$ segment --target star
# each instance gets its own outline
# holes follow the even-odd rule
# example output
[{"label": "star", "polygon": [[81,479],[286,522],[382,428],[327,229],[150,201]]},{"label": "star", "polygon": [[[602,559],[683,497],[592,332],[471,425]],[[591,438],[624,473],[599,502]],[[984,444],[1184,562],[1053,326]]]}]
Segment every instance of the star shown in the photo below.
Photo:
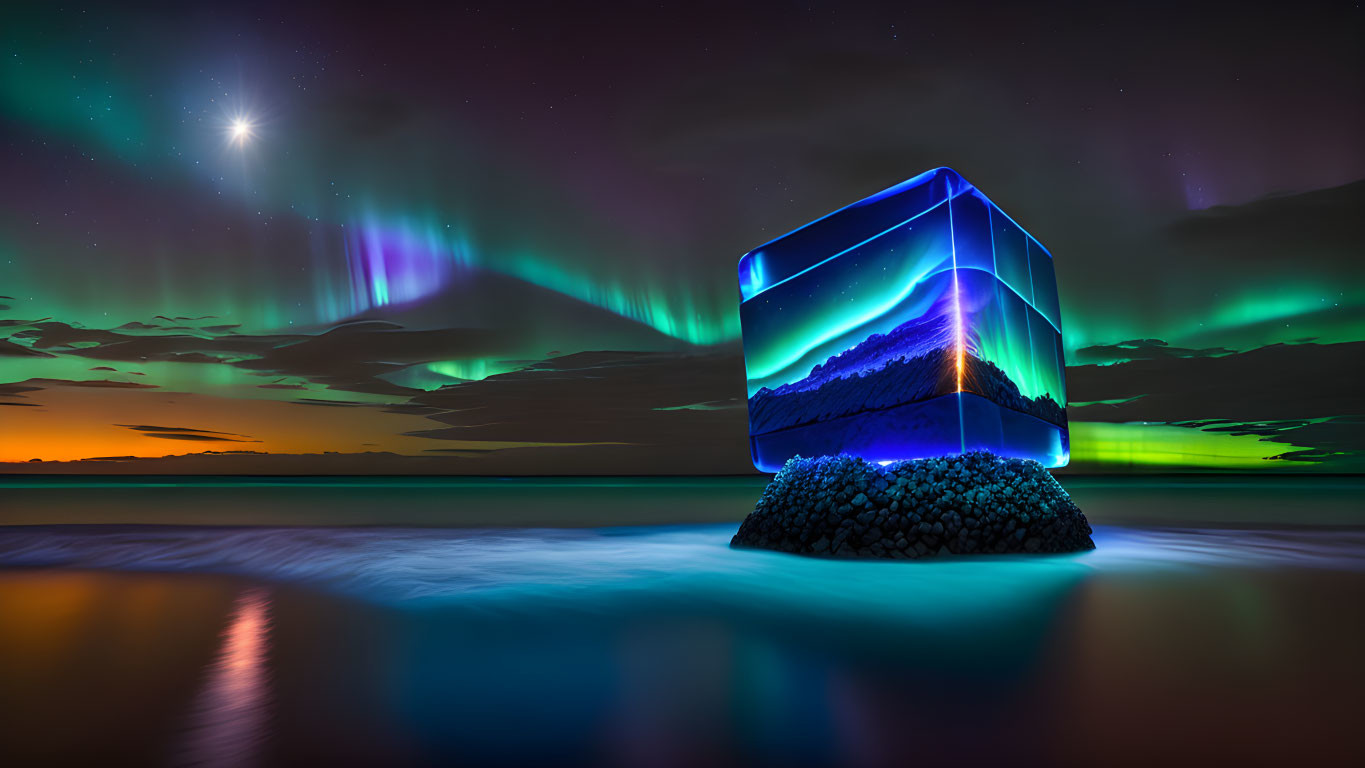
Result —
[{"label": "star", "polygon": [[252,130],[253,126],[249,119],[245,117],[234,118],[231,123],[229,131],[231,141],[239,145],[244,144],[252,135]]}]

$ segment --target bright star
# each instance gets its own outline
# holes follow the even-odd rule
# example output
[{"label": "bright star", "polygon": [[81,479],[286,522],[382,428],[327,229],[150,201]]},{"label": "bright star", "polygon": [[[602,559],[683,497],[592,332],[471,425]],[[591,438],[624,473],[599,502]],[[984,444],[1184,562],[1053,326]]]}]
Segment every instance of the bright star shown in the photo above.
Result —
[{"label": "bright star", "polygon": [[247,118],[237,118],[232,121],[230,128],[230,132],[231,140],[238,144],[242,144],[252,136],[252,124]]}]

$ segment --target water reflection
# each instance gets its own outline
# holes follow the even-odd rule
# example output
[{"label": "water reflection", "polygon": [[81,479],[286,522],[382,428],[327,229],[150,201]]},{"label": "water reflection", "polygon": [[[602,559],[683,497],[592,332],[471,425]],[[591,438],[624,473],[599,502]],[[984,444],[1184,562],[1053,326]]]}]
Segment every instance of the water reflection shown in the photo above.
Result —
[{"label": "water reflection", "polygon": [[270,591],[264,588],[249,588],[242,591],[236,601],[217,656],[208,670],[202,687],[191,706],[181,747],[174,759],[176,765],[243,767],[257,765],[269,726],[271,696],[268,663],[270,632]]},{"label": "water reflection", "polygon": [[[1357,530],[1223,530],[1098,528],[1096,551],[1078,555],[880,563],[828,561],[727,548],[731,525],[583,530],[239,529],[117,527],[0,529],[0,564],[57,567],[62,570],[0,572],[0,744],[27,757],[61,754],[73,761],[221,765],[501,763],[512,764],[896,765],[908,762],[1090,764],[1114,742],[1152,762],[1218,734],[1213,763],[1293,755],[1304,741],[1341,749],[1334,736],[1356,712],[1348,699],[1365,686],[1365,668],[1357,663],[1365,616],[1349,609],[1365,600],[1365,532]],[[1268,735],[1259,743],[1242,740],[1222,718],[1240,730]]]},{"label": "water reflection", "polygon": [[[791,765],[845,762],[861,749],[870,763],[895,756],[896,742],[871,740],[866,731],[881,733],[880,715],[890,711],[945,728],[938,702],[968,695],[1004,696],[1032,676],[1063,604],[1092,570],[1079,558],[1009,558],[920,564],[827,561],[727,548],[732,525],[590,530],[222,529],[181,528],[33,529],[0,533],[0,560],[129,570],[232,573],[260,581],[301,584],[372,606],[340,605],[327,621],[342,643],[309,624],[309,655],[271,647],[271,668],[294,677],[296,702],[302,670],[339,688],[332,696],[307,695],[309,718],[335,721],[326,731],[383,743],[375,733],[386,719],[431,754],[461,756],[480,762],[618,763],[732,764],[736,756]],[[302,630],[297,592],[285,610],[277,596],[238,603],[217,666],[194,711],[190,756],[200,763],[243,764],[263,734],[267,681],[264,654],[272,616]],[[296,708],[273,721],[298,739],[299,713]],[[272,733],[271,756],[295,749]],[[1009,718],[977,707],[975,718]]]}]

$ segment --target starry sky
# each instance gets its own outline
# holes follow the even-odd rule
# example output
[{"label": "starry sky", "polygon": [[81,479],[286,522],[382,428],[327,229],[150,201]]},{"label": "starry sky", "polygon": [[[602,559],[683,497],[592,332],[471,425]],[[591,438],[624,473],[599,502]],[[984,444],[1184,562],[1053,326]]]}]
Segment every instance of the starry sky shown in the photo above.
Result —
[{"label": "starry sky", "polygon": [[0,27],[0,331],[0,457],[6,471],[147,472],[729,473],[749,471],[735,260],[756,245],[929,168],[950,165],[983,190],[1054,253],[1064,321],[1075,471],[1365,470],[1365,265],[1365,15],[1358,3],[1230,4],[729,3],[408,5],[327,8],[242,2],[174,6],[13,4]]}]

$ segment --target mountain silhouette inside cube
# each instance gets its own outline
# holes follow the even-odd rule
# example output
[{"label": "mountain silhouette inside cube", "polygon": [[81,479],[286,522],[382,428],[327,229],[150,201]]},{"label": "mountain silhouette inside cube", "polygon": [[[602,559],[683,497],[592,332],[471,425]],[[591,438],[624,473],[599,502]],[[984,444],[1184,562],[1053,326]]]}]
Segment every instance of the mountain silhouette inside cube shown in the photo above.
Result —
[{"label": "mountain silhouette inside cube", "polygon": [[1067,464],[1069,452],[1061,326],[1052,256],[1041,244],[956,172],[940,167],[828,215],[745,254],[740,260],[741,316],[747,377],[751,452],[757,468],[774,473],[791,457],[849,454],[879,463],[982,451],[1056,467]]}]

